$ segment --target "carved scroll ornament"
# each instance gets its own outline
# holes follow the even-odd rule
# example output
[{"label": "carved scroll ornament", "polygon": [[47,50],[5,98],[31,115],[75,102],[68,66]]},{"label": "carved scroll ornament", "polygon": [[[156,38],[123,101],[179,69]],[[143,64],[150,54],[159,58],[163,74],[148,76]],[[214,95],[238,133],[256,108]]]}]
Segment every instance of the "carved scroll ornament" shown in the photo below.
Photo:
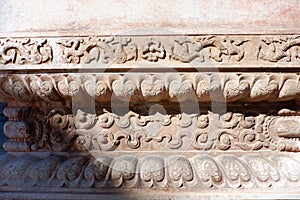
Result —
[{"label": "carved scroll ornament", "polygon": [[5,114],[10,120],[5,123],[4,131],[9,140],[3,147],[8,151],[24,152],[29,151],[80,151],[84,152],[115,151],[131,151],[140,150],[144,151],[151,150],[197,150],[201,151],[214,150],[220,150],[224,151],[235,150],[247,151],[272,150],[300,152],[300,117],[296,116],[269,116],[261,114],[257,116],[245,116],[240,113],[227,113],[222,115],[213,113],[203,114],[187,114],[183,113],[179,114],[166,115],[158,113],[146,116],[142,116],[131,111],[123,115],[112,113],[106,111],[98,115],[84,112],[79,110],[71,115],[70,111],[53,109],[46,114],[36,109],[9,107],[5,109]]}]

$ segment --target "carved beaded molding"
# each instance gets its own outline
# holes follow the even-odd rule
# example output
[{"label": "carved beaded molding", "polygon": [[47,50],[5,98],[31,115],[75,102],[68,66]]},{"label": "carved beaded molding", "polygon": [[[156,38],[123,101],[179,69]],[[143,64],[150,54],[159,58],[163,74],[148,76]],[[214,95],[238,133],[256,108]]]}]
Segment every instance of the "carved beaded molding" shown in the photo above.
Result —
[{"label": "carved beaded molding", "polygon": [[0,63],[2,63],[4,69],[14,69],[14,65],[27,65],[26,69],[40,68],[34,65],[42,64],[44,69],[56,69],[80,67],[87,65],[90,67],[95,67],[92,63],[97,63],[97,67],[111,65],[116,65],[117,69],[122,63],[124,68],[140,64],[153,66],[152,63],[158,63],[183,67],[197,67],[203,65],[207,66],[212,65],[219,67],[249,66],[253,67],[270,66],[282,66],[284,67],[297,66],[300,60],[300,35],[223,35],[175,36],[169,35],[167,36],[115,36],[105,37],[101,36],[79,37],[39,38],[12,38],[0,39]]}]

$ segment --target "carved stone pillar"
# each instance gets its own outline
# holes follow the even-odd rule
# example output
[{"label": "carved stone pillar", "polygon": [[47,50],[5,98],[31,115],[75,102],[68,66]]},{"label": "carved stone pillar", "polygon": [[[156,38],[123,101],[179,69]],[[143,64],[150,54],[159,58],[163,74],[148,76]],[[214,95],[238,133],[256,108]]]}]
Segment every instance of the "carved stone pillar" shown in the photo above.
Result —
[{"label": "carved stone pillar", "polygon": [[[159,199],[240,198],[300,198],[300,114],[299,106],[300,88],[299,79],[300,39],[296,27],[283,25],[281,18],[275,23],[262,17],[266,24],[245,30],[229,15],[223,24],[233,28],[226,30],[218,26],[222,22],[215,19],[215,25],[207,28],[195,12],[200,28],[192,28],[195,21],[185,20],[187,27],[177,24],[179,33],[162,32],[164,25],[154,31],[142,23],[146,30],[119,33],[114,24],[105,25],[108,29],[89,24],[86,32],[75,26],[73,31],[59,29],[57,33],[49,26],[49,32],[43,32],[43,27],[33,31],[21,26],[26,32],[20,33],[18,28],[12,29],[7,23],[7,29],[0,36],[0,61],[1,65],[0,84],[1,101],[9,102],[3,113],[9,119],[4,126],[4,134],[10,139],[3,146],[7,153],[0,156],[0,199],[97,199],[102,198]],[[257,1],[246,1],[258,15],[257,8],[264,7]],[[241,20],[247,25],[256,23],[249,13]],[[274,1],[282,10],[293,4]],[[243,7],[242,12],[247,13],[247,9],[237,1],[232,1],[233,5]],[[300,13],[300,5],[294,5],[292,13]],[[173,19],[157,19],[160,23],[167,22],[174,23]],[[204,1],[192,1],[192,5],[206,5]],[[117,22],[120,29],[126,28],[126,23]],[[126,3],[110,2],[118,8]],[[280,13],[292,21],[291,14]],[[224,12],[230,12],[231,8],[222,8]],[[98,15],[94,22],[102,21]],[[169,30],[174,26],[166,23]],[[175,0],[173,6],[181,4]],[[94,10],[87,2],[87,8]],[[168,10],[162,2],[161,7]],[[217,16],[216,10],[211,16]],[[118,15],[111,12],[111,17]],[[7,1],[3,6],[10,5]]]}]

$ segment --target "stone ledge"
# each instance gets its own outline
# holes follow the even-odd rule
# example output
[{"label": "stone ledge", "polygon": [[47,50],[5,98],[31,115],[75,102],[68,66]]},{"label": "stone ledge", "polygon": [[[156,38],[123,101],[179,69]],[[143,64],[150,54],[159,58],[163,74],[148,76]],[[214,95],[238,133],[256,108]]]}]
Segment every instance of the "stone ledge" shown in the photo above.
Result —
[{"label": "stone ledge", "polygon": [[48,188],[39,188],[25,192],[20,191],[20,188],[14,188],[14,192],[8,192],[5,188],[1,188],[1,195],[0,199],[5,199],[44,200],[55,200],[53,199],[67,200],[71,199],[76,200],[84,200],[88,199],[92,200],[107,199],[118,200],[122,199],[127,200],[213,200],[236,199],[300,199],[299,188],[286,188],[274,189],[270,188],[266,189],[257,188],[245,189],[212,189],[214,188],[206,189],[199,189],[195,190],[187,189],[179,191],[175,189],[174,190],[170,189],[162,190],[163,189],[151,190],[132,189],[114,190],[110,190],[106,189],[103,191],[96,190],[91,192],[85,192],[85,190],[81,188],[77,188],[73,190],[65,190],[63,187],[58,190],[52,190]]}]

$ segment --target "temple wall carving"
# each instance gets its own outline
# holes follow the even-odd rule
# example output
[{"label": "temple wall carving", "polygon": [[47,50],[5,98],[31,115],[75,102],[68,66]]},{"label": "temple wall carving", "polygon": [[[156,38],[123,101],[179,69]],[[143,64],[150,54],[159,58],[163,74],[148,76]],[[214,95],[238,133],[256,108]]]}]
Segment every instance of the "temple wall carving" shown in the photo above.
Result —
[{"label": "temple wall carving", "polygon": [[[300,32],[295,24],[299,24],[295,16],[300,13],[300,7],[290,0],[285,3],[274,0],[265,11],[265,15],[260,15],[259,8],[264,6],[258,1],[245,1],[249,8],[235,0],[231,0],[231,7],[215,6],[228,15],[215,19],[217,11],[207,12],[206,18],[215,22],[206,27],[204,17],[189,7],[192,18],[185,18],[188,12],[181,5],[168,13],[171,17],[181,7],[185,13],[181,18],[188,25],[177,24],[171,19],[161,19],[157,14],[141,20],[137,11],[136,24],[130,30],[121,32],[127,24],[119,17],[115,25],[111,20],[120,14],[112,11],[110,20],[104,17],[106,2],[97,18],[93,12],[85,14],[83,18],[95,17],[89,24],[85,21],[67,18],[58,23],[56,33],[51,25],[47,29],[37,21],[31,27],[24,21],[13,29],[11,24],[15,20],[8,17],[16,13],[3,12],[7,19],[0,19],[5,28],[0,33],[0,101],[9,104],[2,112],[7,118],[2,131],[8,139],[3,146],[5,153],[0,155],[0,199],[164,199],[241,198],[300,198],[300,77],[299,73],[300,55]],[[124,18],[130,21],[133,12],[121,2],[111,2],[110,7],[124,5]],[[230,13],[233,7],[239,7],[244,14],[237,20]],[[53,20],[41,15],[40,21],[54,24],[56,18],[53,14]],[[153,30],[146,24],[152,21],[158,24]],[[91,1],[87,1],[86,8],[93,11]],[[9,7],[11,3],[3,1],[1,8]],[[292,21],[286,25],[279,15]],[[191,3],[206,5],[206,0]],[[70,13],[61,5],[64,15]],[[251,19],[250,9],[257,15]],[[148,2],[149,9],[153,7],[154,3]],[[248,26],[244,31],[241,21]],[[267,14],[275,19],[269,21]],[[175,0],[172,6],[180,4]],[[101,19],[108,20],[106,25]],[[62,4],[57,1],[54,6]]]}]

